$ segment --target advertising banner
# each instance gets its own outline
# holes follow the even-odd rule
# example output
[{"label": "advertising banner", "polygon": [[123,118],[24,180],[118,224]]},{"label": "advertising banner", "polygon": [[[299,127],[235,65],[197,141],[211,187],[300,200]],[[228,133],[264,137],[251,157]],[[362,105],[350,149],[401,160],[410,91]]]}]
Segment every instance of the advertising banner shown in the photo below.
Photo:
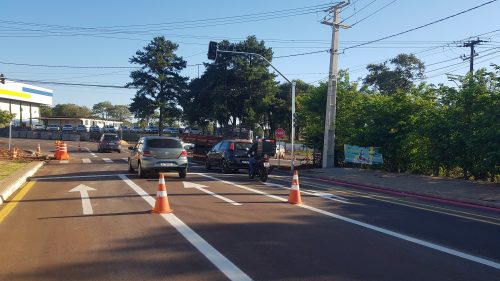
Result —
[{"label": "advertising banner", "polygon": [[366,164],[370,165],[375,164],[383,164],[383,159],[378,147],[363,147],[351,145],[344,145],[345,162]]}]

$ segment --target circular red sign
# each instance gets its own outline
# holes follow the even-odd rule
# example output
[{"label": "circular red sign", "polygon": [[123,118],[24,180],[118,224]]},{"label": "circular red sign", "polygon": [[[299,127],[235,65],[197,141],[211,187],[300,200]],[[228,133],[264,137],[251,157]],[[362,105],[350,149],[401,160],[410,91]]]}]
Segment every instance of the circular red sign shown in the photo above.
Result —
[{"label": "circular red sign", "polygon": [[285,130],[281,128],[279,128],[275,130],[275,138],[278,139],[283,139],[285,136]]}]

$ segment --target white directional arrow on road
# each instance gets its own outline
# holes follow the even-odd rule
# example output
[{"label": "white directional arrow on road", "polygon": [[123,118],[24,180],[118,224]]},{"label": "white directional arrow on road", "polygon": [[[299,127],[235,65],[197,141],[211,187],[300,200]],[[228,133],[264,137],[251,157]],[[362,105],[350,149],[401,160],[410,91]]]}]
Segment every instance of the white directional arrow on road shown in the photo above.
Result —
[{"label": "white directional arrow on road", "polygon": [[207,187],[207,186],[185,181],[183,183],[185,188],[194,188],[213,196],[229,203],[236,206],[243,205],[240,203],[238,203],[232,200],[222,196],[216,194],[204,188]]},{"label": "white directional arrow on road", "polygon": [[82,200],[82,204],[83,214],[86,215],[93,214],[93,210],[91,205],[90,200],[88,193],[88,191],[95,190],[97,189],[91,188],[91,187],[81,184],[74,188],[69,191],[70,192],[80,192],[80,193]]}]

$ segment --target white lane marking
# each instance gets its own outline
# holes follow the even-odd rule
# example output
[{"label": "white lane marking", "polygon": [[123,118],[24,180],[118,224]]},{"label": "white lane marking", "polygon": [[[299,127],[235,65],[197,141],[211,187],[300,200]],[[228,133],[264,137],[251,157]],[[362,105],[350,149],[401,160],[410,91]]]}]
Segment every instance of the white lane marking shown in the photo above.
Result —
[{"label": "white lane marking", "polygon": [[283,188],[286,186],[279,184],[271,183],[267,182],[263,182],[263,184],[268,186],[275,187]]},{"label": "white lane marking", "polygon": [[69,160],[60,160],[59,163],[62,164],[68,164],[69,162]]},{"label": "white lane marking", "polygon": [[91,160],[88,158],[83,158],[82,161],[84,163],[91,163]]},{"label": "white lane marking", "polygon": [[[329,193],[323,193],[315,191],[309,190],[299,189],[302,193],[311,195],[323,198],[329,200],[336,201],[341,203],[350,204],[348,199],[343,198]],[[267,182],[262,183],[268,186],[282,188],[286,189],[290,189],[291,188],[280,184],[271,183]]]},{"label": "white lane marking", "polygon": [[108,163],[113,163],[113,161],[109,158],[102,158],[102,160]]},{"label": "white lane marking", "polygon": [[120,158],[123,160],[128,162],[128,158]]},{"label": "white lane marking", "polygon": [[[384,234],[423,246],[471,261],[495,268],[496,269],[500,269],[500,263],[495,262],[490,260],[478,257],[462,252],[416,238],[372,225],[342,216],[310,206],[304,204],[300,205],[295,205],[295,206],[310,210],[324,215],[350,223],[359,226]],[[286,203],[287,200],[264,192],[219,179],[202,173],[195,173],[201,176],[229,184],[237,187],[273,198]]]},{"label": "white lane marking", "polygon": [[88,193],[88,191],[97,190],[91,187],[81,184],[76,187],[70,190],[69,192],[80,192],[80,195],[82,200],[82,204],[83,214],[86,215],[93,214],[93,210],[92,207]]},{"label": "white lane marking", "polygon": [[185,181],[182,183],[184,184],[184,188],[194,188],[213,196],[224,201],[236,206],[239,206],[243,204],[239,203],[238,203],[232,200],[217,194],[213,192],[206,189],[204,188],[209,186],[207,186]]},{"label": "white lane marking", "polygon": [[[224,274],[231,280],[253,280],[218,251],[172,213],[169,214],[161,214],[162,217],[169,223],[187,240],[196,248],[220,270]],[[139,186],[122,174],[118,176],[151,206],[153,207],[156,200],[147,193]]]}]

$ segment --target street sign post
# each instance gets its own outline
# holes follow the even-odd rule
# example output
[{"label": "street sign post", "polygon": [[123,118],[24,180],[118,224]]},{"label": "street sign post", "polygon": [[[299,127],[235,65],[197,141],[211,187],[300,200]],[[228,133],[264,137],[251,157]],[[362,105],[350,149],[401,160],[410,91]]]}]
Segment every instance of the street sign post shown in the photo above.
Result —
[{"label": "street sign post", "polygon": [[279,128],[275,130],[275,138],[280,140],[285,138],[285,130],[281,128]]},{"label": "street sign post", "polygon": [[[279,148],[281,144],[281,140],[285,138],[285,131],[283,128],[279,128],[275,130],[275,138],[279,141],[278,143]],[[278,154],[278,170],[280,167],[280,157],[281,159],[279,152]]]}]

